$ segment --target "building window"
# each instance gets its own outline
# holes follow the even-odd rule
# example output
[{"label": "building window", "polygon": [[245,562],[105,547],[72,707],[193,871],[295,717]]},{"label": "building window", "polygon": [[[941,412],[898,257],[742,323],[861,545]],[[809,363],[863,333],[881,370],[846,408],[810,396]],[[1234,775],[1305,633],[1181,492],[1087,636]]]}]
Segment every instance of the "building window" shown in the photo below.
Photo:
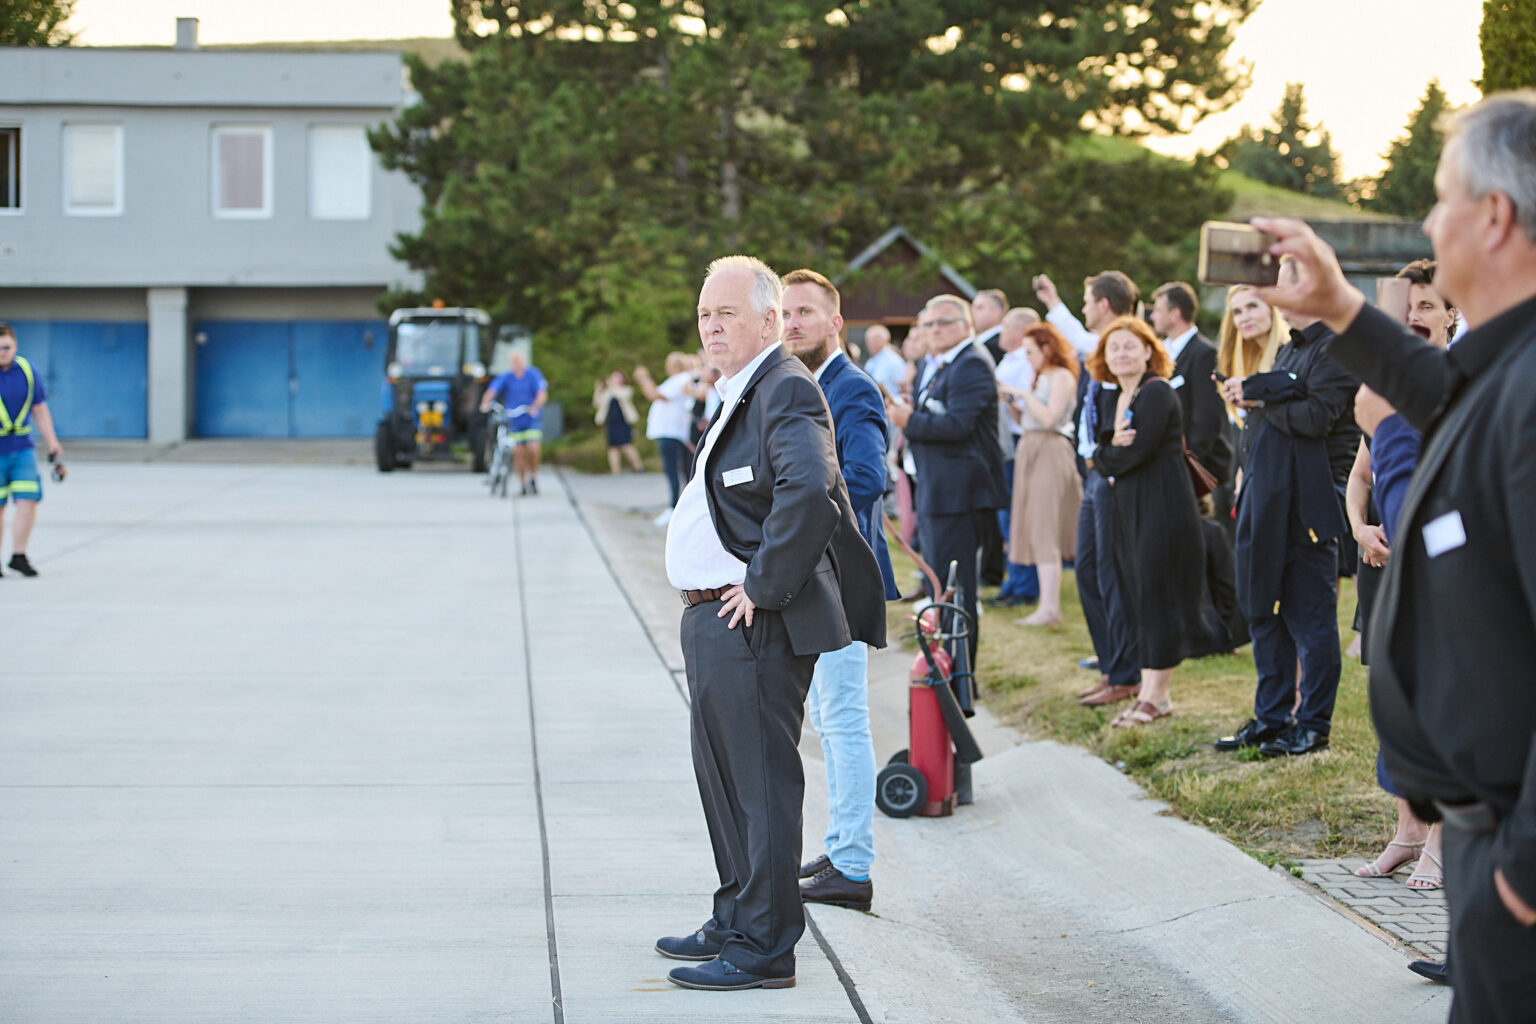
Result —
[{"label": "building window", "polygon": [[364,127],[352,125],[316,125],[309,128],[309,209],[311,218],[318,220],[365,220],[370,216],[372,157]]},{"label": "building window", "polygon": [[214,215],[223,218],[270,218],[272,214],[272,130],[270,126],[242,125],[238,126],[215,126],[213,133],[213,199]]},{"label": "building window", "polygon": [[87,124],[64,124],[63,129],[64,206],[66,215],[114,216],[123,213],[123,189],[122,158],[123,134],[121,125]]},{"label": "building window", "polygon": [[21,130],[19,126],[0,126],[0,211],[9,212],[18,212],[21,207]]}]

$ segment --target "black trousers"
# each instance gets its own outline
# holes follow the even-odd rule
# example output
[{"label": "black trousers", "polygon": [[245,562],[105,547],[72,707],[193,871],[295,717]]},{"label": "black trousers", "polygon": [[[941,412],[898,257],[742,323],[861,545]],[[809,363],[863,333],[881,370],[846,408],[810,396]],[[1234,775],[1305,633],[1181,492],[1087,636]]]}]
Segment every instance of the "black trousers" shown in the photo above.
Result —
[{"label": "black trousers", "polygon": [[1496,891],[1493,876],[1494,832],[1470,833],[1447,824],[1444,831],[1445,885],[1450,921],[1450,949],[1455,952],[1451,978],[1454,995],[1449,1020],[1451,1024],[1513,1024],[1536,1020],[1536,928],[1523,927],[1510,915]]},{"label": "black trousers", "polygon": [[806,925],[799,891],[804,773],[798,748],[806,698],[817,656],[795,656],[778,612],[757,609],[752,627],[728,628],[719,603],[711,602],[686,609],[681,623],[681,641],[690,693],[691,744],[694,766],[720,883],[713,897],[712,916],[703,929],[707,938],[722,943],[721,958],[750,973],[784,978],[795,974],[794,949]]},{"label": "black trousers", "polygon": [[990,509],[951,515],[918,515],[918,529],[922,539],[922,554],[939,579],[941,586],[947,583],[950,563],[958,564],[957,580],[962,592],[960,604],[970,617],[973,624],[968,644],[969,666],[975,672],[979,625],[977,617],[978,562],[982,531],[986,521],[996,522],[995,510]]}]

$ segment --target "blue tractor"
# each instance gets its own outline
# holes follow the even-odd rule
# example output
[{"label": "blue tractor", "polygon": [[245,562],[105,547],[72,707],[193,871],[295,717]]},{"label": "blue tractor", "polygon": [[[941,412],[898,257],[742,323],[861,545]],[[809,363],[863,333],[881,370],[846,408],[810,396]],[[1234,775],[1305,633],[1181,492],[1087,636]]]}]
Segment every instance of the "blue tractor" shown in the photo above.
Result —
[{"label": "blue tractor", "polygon": [[488,378],[482,350],[489,345],[490,318],[483,310],[471,308],[411,308],[395,310],[390,317],[382,411],[375,433],[375,453],[379,472],[410,467],[414,462],[453,458],[452,445],[467,441],[473,472],[484,472],[487,467],[489,417],[478,409]]}]

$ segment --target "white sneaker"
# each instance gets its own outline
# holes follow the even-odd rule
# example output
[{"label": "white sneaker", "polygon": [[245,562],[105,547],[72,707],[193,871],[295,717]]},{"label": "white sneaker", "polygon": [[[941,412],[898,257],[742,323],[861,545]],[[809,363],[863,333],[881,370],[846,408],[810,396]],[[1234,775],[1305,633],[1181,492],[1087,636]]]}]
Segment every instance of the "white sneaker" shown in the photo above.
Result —
[{"label": "white sneaker", "polygon": [[653,524],[658,527],[664,527],[669,524],[673,509],[667,508],[653,520]]}]

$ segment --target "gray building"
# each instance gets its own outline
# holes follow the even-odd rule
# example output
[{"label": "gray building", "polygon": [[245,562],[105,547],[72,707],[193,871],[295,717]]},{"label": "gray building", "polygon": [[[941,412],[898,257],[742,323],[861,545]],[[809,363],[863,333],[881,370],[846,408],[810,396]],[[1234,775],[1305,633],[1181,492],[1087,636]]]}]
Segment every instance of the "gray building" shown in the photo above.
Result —
[{"label": "gray building", "polygon": [[180,19],[176,48],[0,48],[0,319],[16,324],[21,350],[45,377],[56,422],[65,437],[138,437],[166,443],[192,436],[362,436],[370,433],[378,411],[386,326],[373,301],[384,289],[416,282],[387,251],[396,233],[418,229],[421,194],[403,175],[384,171],[367,145],[366,129],[393,118],[410,98],[398,53],[200,50],[194,19]]}]

